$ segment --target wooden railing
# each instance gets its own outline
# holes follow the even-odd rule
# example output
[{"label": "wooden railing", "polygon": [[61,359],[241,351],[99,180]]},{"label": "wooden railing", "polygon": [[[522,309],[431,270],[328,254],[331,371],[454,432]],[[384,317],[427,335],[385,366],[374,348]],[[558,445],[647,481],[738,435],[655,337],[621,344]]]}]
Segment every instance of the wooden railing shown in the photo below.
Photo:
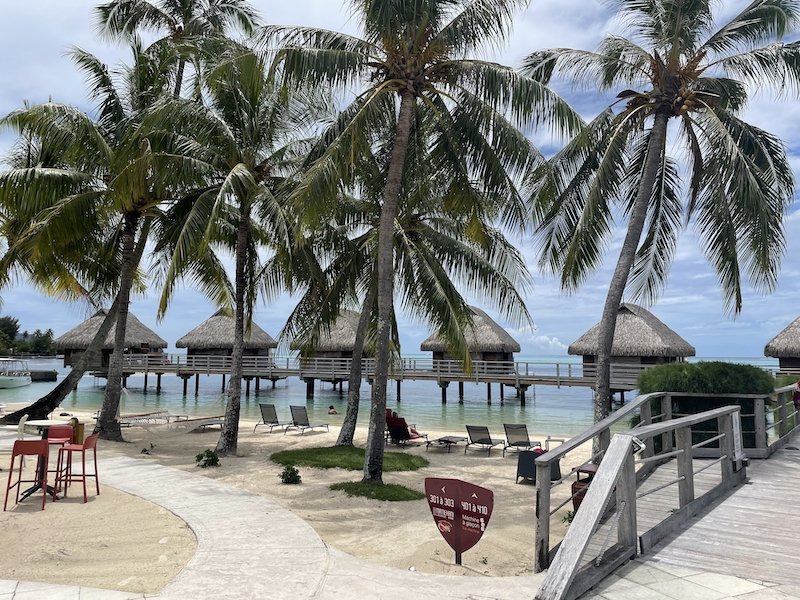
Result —
[{"label": "wooden railing", "polygon": [[[463,362],[454,360],[435,360],[431,358],[395,358],[390,365],[390,378],[430,380],[445,384],[451,381],[500,382],[517,387],[540,383],[558,386],[563,385],[593,385],[595,375],[594,364],[527,361],[487,361],[473,360],[467,370]],[[348,379],[352,362],[351,358],[304,358],[297,356],[244,356],[243,367],[245,375],[269,378],[291,376],[343,380]],[[148,354],[126,354],[123,358],[123,368],[130,371],[185,374],[192,373],[228,373],[231,367],[231,356],[193,355],[152,353]],[[611,364],[612,385],[620,389],[633,389],[639,375],[649,365]],[[374,371],[374,359],[364,358],[362,366],[363,377],[369,378]]]},{"label": "wooden railing", "polygon": [[[558,600],[577,597],[589,589],[638,552],[640,543],[644,552],[669,532],[679,527],[700,510],[745,478],[742,460],[739,406],[726,406],[694,415],[642,426],[632,431],[616,434],[608,447],[587,491],[536,595],[536,600]],[[646,495],[672,485],[677,485],[679,508],[640,537],[637,525],[637,503]],[[637,463],[641,469],[673,458],[676,462],[677,475],[673,480],[645,492],[637,491]],[[695,495],[695,475],[719,464],[721,470],[719,483],[700,496]],[[697,444],[692,443],[692,426],[710,420],[716,420],[718,435]],[[718,441],[720,456],[698,468],[694,461],[696,449]],[[665,436],[676,441],[674,448],[662,448],[658,454],[648,455],[649,442]],[[537,460],[537,484],[549,481],[550,469],[546,454]],[[594,536],[600,536],[599,551],[595,543],[595,554],[586,556]],[[642,450],[642,456],[638,461],[634,454]],[[543,508],[537,501],[537,511]]]}]

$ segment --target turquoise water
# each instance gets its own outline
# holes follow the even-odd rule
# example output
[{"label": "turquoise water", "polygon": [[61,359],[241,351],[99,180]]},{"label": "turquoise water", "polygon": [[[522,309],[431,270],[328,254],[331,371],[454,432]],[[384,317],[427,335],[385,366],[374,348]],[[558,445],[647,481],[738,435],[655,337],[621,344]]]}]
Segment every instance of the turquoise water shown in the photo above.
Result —
[{"label": "turquoise water", "polygon": [[[492,404],[487,404],[486,384],[464,383],[464,404],[458,403],[458,386],[454,382],[449,385],[447,405],[442,405],[440,389],[435,382],[404,381],[398,402],[394,381],[389,384],[387,406],[405,417],[422,431],[427,429],[457,433],[463,432],[465,424],[486,425],[500,436],[503,431],[502,423],[525,423],[530,431],[540,435],[573,436],[586,429],[592,422],[592,392],[590,388],[541,386],[531,387],[526,394],[526,407],[521,405],[512,388],[505,388],[505,401],[501,405],[499,385],[492,385]],[[189,380],[187,397],[182,395],[182,380],[172,375],[162,376],[162,393],[155,393],[156,376],[150,375],[145,393],[143,374],[128,378],[128,388],[123,394],[121,409],[122,414],[162,410],[195,416],[223,414],[226,400],[221,390],[221,376],[200,375],[199,395],[194,396],[194,379]],[[251,396],[242,398],[242,417],[255,420],[260,417],[258,402],[274,403],[280,419],[289,420],[289,404],[306,404],[311,420],[340,424],[347,402],[346,383],[341,394],[328,383],[316,382],[314,399],[306,401],[306,385],[295,377],[278,382],[273,390],[269,381],[263,381],[260,392],[257,396],[251,384]],[[62,404],[63,410],[92,412],[100,408],[103,400],[105,380],[86,375],[81,381],[77,391],[69,395]],[[0,403],[30,402],[42,396],[54,387],[55,383],[34,383],[22,388],[0,390]],[[530,367],[543,374],[554,369],[553,363],[580,363],[580,357],[522,357],[537,364]],[[34,370],[57,369],[60,379],[68,372],[57,359],[29,360],[29,367]],[[365,382],[361,387],[362,400],[358,424],[366,426],[369,412],[369,386]],[[760,358],[738,359],[715,359],[746,363],[768,368],[777,366],[777,360]],[[340,415],[327,415],[330,404],[335,406]],[[635,397],[635,391],[626,395],[627,400]]]}]

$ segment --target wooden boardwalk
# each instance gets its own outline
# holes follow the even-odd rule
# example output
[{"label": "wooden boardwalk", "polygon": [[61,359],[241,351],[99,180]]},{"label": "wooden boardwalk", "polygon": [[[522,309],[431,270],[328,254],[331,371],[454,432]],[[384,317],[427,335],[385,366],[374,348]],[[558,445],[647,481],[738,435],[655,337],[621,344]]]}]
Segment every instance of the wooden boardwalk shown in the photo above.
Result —
[{"label": "wooden boardwalk", "polygon": [[735,489],[719,503],[692,519],[689,526],[681,532],[672,534],[660,542],[651,553],[640,557],[643,562],[652,562],[653,566],[664,564],[781,584],[800,585],[800,569],[797,562],[800,557],[800,450],[795,450],[800,444],[800,435],[795,435],[788,447],[778,451],[766,460],[754,462],[748,468],[749,481]]}]

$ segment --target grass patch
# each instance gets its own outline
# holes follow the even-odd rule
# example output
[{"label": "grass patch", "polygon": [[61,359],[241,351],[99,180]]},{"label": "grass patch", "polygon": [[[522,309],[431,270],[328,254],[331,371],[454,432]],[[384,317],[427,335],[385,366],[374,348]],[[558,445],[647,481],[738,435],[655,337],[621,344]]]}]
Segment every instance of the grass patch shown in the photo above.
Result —
[{"label": "grass patch", "polygon": [[[351,446],[332,446],[334,447],[310,448],[280,451],[271,455],[271,460],[279,464],[312,467],[325,469],[332,468],[339,468],[358,471],[363,469],[364,461],[364,449]],[[413,471],[428,466],[429,462],[424,458],[416,455],[393,452],[384,452],[383,470],[387,472],[398,471]]]},{"label": "grass patch", "polygon": [[358,481],[360,482],[343,482],[330,485],[331,490],[340,490],[345,492],[349,496],[359,496],[377,500],[390,501],[408,501],[419,500],[425,498],[425,494],[398,484],[380,484]]}]

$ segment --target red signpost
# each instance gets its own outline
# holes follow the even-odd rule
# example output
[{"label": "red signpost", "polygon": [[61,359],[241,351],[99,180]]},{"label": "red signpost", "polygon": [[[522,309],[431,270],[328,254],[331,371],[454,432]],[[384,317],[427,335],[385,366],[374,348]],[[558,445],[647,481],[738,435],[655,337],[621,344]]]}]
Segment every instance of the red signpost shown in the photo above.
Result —
[{"label": "red signpost", "polygon": [[457,479],[425,478],[425,490],[430,510],[440,533],[455,552],[455,563],[461,565],[461,554],[471,548],[479,541],[488,524],[493,508],[493,491]]}]

